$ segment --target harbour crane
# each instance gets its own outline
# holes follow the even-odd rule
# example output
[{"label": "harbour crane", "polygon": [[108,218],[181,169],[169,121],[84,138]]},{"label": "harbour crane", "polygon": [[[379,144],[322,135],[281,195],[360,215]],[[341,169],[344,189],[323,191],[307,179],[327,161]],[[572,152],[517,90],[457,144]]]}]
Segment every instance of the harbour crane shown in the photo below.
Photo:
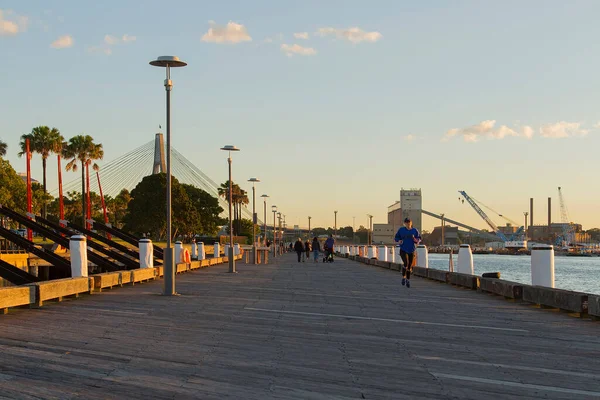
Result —
[{"label": "harbour crane", "polygon": [[567,247],[575,242],[575,236],[574,227],[571,223],[569,218],[566,204],[564,200],[562,192],[561,187],[558,187],[558,193],[561,215],[562,231],[562,235],[559,236],[556,241],[556,244],[560,246]]},{"label": "harbour crane", "polygon": [[[502,242],[511,242],[521,235],[524,230],[523,226],[519,227],[517,231],[508,238],[506,236],[498,227],[479,206],[475,199],[471,197],[464,191],[458,191],[464,198],[475,210],[482,219],[488,224],[495,234],[499,237]],[[504,219],[508,221],[516,226],[520,225],[519,224],[500,214],[489,207],[484,205],[484,206],[492,211],[497,214]],[[480,201],[479,203],[483,205]]]},{"label": "harbour crane", "polygon": [[473,208],[478,214],[490,227],[495,234],[504,242],[508,241],[505,235],[500,231],[498,227],[487,215],[471,197],[464,191],[458,191],[464,198]]}]

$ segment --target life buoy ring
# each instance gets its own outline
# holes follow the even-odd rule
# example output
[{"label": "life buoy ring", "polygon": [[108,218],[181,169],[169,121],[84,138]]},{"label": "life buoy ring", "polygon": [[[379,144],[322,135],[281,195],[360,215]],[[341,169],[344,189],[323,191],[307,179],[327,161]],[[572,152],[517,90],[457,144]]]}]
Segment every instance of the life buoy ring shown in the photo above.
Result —
[{"label": "life buoy ring", "polygon": [[184,259],[183,262],[186,263],[191,263],[191,260],[190,253],[186,248],[183,255]]}]

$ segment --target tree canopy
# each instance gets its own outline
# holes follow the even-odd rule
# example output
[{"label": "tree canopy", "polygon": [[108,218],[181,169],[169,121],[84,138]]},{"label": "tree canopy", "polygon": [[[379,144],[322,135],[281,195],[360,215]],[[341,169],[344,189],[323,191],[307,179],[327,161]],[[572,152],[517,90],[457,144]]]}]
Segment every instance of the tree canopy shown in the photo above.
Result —
[{"label": "tree canopy", "polygon": [[[172,223],[174,237],[178,234],[189,237],[198,234],[205,234],[214,235],[224,221],[218,216],[223,210],[218,204],[218,199],[211,196],[206,192],[193,186],[180,183],[174,176],[172,182]],[[151,237],[157,239],[164,238],[166,230],[166,174],[162,173],[145,177],[131,192],[131,197],[124,220],[126,230],[137,234],[150,233]]]}]

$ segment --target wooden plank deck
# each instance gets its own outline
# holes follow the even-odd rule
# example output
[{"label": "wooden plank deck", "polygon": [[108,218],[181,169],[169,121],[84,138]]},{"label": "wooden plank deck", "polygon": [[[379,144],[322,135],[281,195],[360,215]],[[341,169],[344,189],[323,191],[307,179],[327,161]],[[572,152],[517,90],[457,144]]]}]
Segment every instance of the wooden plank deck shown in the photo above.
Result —
[{"label": "wooden plank deck", "polygon": [[417,278],[409,290],[400,285],[400,273],[339,259],[332,264],[297,263],[292,254],[277,258],[268,265],[238,265],[239,274],[226,274],[227,265],[212,267],[177,276],[178,297],[161,297],[162,281],[116,289],[31,310],[22,308],[0,318],[0,399],[439,399],[507,399],[511,398],[576,399],[600,398],[600,323],[509,302],[496,297]]}]

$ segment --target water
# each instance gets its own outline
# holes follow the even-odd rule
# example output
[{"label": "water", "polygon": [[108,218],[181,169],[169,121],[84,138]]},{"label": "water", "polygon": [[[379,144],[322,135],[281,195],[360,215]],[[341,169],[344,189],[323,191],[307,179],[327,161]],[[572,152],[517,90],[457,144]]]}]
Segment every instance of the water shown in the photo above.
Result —
[{"label": "water", "polygon": [[[600,294],[600,257],[574,257],[556,256],[555,261],[555,287],[563,289],[596,294]],[[483,254],[474,254],[474,273],[479,276],[486,272],[501,272],[501,279],[531,285],[531,256],[518,256]],[[429,254],[429,267],[448,271],[449,254]],[[456,271],[457,259],[457,254],[453,254],[453,260]]]}]

